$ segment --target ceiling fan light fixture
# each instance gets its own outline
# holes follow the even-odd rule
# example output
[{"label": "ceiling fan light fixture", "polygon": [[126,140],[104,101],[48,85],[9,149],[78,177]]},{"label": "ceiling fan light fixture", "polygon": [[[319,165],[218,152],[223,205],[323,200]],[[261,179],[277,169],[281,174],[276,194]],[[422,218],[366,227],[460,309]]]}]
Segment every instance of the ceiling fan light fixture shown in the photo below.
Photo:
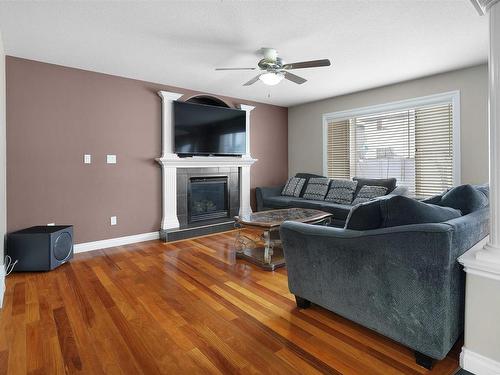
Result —
[{"label": "ceiling fan light fixture", "polygon": [[282,72],[268,72],[259,76],[259,80],[260,80],[265,84],[271,86],[277,85],[278,83],[282,81],[284,77],[284,73]]}]

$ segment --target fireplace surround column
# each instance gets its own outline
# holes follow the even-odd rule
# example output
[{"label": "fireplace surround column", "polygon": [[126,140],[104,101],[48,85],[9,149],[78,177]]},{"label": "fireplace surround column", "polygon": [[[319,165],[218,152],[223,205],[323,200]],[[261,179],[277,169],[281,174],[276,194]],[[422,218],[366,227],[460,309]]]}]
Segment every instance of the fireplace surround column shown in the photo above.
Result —
[{"label": "fireplace surround column", "polygon": [[[246,165],[241,167],[240,179],[241,183],[240,192],[240,209],[239,214],[240,216],[252,213],[250,202],[250,194],[244,193],[250,191],[250,165]],[[248,105],[241,104],[239,108],[246,111],[246,153],[242,158],[251,159],[250,150],[250,112],[256,107]]]},{"label": "fireplace surround column", "polygon": [[163,91],[159,91],[158,94],[162,99],[162,158],[178,158],[178,155],[174,153],[174,130],[172,125],[173,121],[173,101],[177,100],[183,96],[183,94]]},{"label": "fireplace surround column", "polygon": [[[163,192],[162,203],[162,209],[163,215],[161,225],[161,229],[175,228],[179,228],[179,221],[177,215],[177,200],[169,197],[176,197],[177,191],[177,168],[162,163],[162,188]],[[173,101],[179,99],[184,94],[163,91],[159,91],[158,94],[162,99],[162,155],[161,160],[178,159],[178,155],[174,153],[173,127],[171,125],[173,121]]]}]

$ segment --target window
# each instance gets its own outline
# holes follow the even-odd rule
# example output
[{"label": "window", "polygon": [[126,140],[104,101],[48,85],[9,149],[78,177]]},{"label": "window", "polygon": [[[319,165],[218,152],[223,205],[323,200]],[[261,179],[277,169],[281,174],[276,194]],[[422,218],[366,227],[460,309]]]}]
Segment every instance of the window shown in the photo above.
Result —
[{"label": "window", "polygon": [[326,175],[331,178],[349,179],[355,176],[369,178],[396,178],[399,185],[406,186],[412,195],[427,196],[439,193],[459,182],[459,166],[458,157],[459,129],[459,93],[451,93],[356,110],[324,115],[325,154],[324,158]]}]

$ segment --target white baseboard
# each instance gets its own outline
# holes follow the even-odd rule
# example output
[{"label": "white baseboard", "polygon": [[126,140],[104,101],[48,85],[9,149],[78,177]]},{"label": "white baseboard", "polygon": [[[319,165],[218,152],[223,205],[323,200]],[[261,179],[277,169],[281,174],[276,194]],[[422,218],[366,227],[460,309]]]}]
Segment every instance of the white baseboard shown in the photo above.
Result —
[{"label": "white baseboard", "polygon": [[5,266],[4,264],[0,264],[0,307],[1,309],[3,305],[3,301],[5,290]]},{"label": "white baseboard", "polygon": [[464,369],[477,375],[496,375],[500,374],[500,362],[498,362],[489,358],[474,352],[463,347],[460,356],[460,366]]},{"label": "white baseboard", "polygon": [[97,241],[75,244],[74,247],[74,253],[78,253],[95,250],[107,248],[129,244],[146,241],[159,239],[159,232],[151,232],[149,233],[145,233],[134,235],[115,238]]}]

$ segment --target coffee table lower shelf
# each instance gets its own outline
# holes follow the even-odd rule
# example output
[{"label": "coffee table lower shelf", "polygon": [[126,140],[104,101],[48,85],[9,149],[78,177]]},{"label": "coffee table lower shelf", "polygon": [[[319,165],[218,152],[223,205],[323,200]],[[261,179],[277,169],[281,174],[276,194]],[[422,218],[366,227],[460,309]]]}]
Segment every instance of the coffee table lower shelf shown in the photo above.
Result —
[{"label": "coffee table lower shelf", "polygon": [[273,252],[270,263],[265,262],[264,257],[265,251],[265,247],[256,247],[254,248],[247,248],[240,250],[236,251],[236,258],[245,260],[254,264],[258,266],[267,271],[273,271],[278,268],[285,266],[285,259],[282,247],[273,247]]}]

